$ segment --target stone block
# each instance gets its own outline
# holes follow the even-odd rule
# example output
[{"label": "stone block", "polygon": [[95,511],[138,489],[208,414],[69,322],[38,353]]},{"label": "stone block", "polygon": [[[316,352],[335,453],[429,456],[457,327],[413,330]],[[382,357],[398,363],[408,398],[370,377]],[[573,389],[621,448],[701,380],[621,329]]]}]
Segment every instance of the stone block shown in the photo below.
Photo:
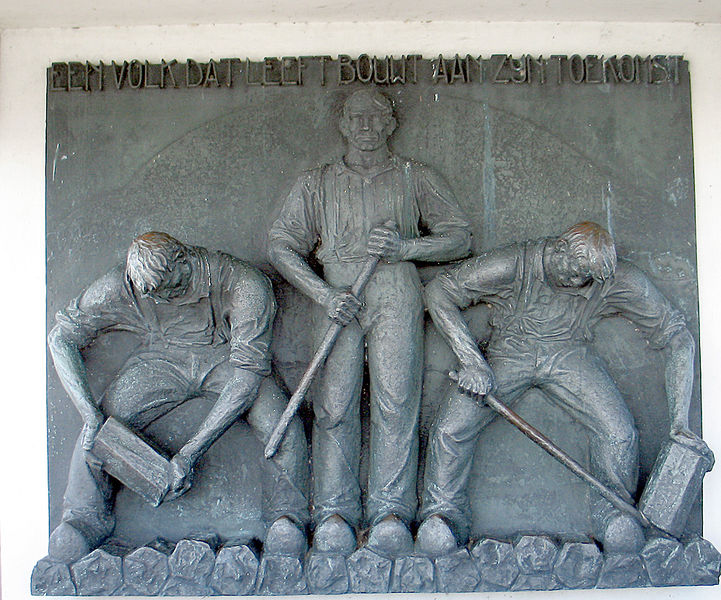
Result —
[{"label": "stone block", "polygon": [[648,578],[641,558],[635,554],[612,554],[604,556],[604,562],[596,588],[611,588],[644,587],[648,585]]},{"label": "stone block", "polygon": [[428,558],[424,556],[405,556],[395,560],[393,564],[393,570],[391,580],[391,592],[417,593],[424,592],[434,592],[435,590],[433,562]]},{"label": "stone block", "polygon": [[719,573],[721,569],[721,555],[709,541],[699,538],[688,543],[685,548],[684,552],[687,560],[688,576],[688,583],[691,585],[717,585],[719,582]]},{"label": "stone block", "polygon": [[349,591],[357,593],[385,593],[389,592],[391,574],[393,563],[388,559],[380,556],[366,548],[361,548],[353,553],[347,560],[347,566],[349,577]]},{"label": "stone block", "polygon": [[687,580],[687,563],[682,544],[675,540],[660,538],[651,540],[645,545],[640,554],[647,572],[651,585],[656,586],[670,586],[683,585]]},{"label": "stone block", "polygon": [[305,572],[310,593],[323,595],[332,594],[342,594],[347,592],[349,587],[349,576],[345,558],[341,555],[311,551],[306,559]]},{"label": "stone block", "polygon": [[545,536],[529,536],[522,536],[515,545],[516,560],[522,573],[527,574],[535,574],[552,572],[558,550],[556,544],[549,538]]},{"label": "stone block", "polygon": [[576,589],[581,588],[593,588],[597,581],[603,562],[603,558],[599,549],[594,543],[565,543],[556,560],[554,568],[554,574],[566,588]]},{"label": "stone block", "polygon": [[169,570],[168,557],[164,554],[147,546],[136,550],[125,557],[123,561],[123,573],[125,585],[140,596],[150,596],[157,595],[164,586],[169,576]]},{"label": "stone block", "polygon": [[551,573],[537,573],[531,574],[521,573],[511,587],[511,591],[520,591],[529,590],[538,591],[557,590],[563,587],[557,578]]},{"label": "stone block", "polygon": [[43,558],[34,566],[31,576],[31,594],[36,595],[61,596],[71,596],[76,594],[76,589],[71,576],[69,568],[66,564],[52,561],[47,558]]},{"label": "stone block", "polygon": [[206,586],[215,564],[215,555],[209,546],[203,542],[192,540],[181,540],[176,546],[169,558],[169,565],[171,577],[175,579],[182,579],[196,584],[202,586]]},{"label": "stone block", "polygon": [[111,555],[101,549],[97,549],[70,567],[71,572],[78,595],[111,595],[123,584],[122,567],[122,561],[120,557]]},{"label": "stone block", "polygon": [[214,591],[206,584],[198,583],[187,579],[171,576],[166,583],[163,589],[159,595],[164,596],[193,596],[202,597],[212,595]]},{"label": "stone block", "polygon": [[514,552],[513,546],[509,543],[491,539],[484,539],[476,544],[472,549],[471,554],[475,561],[481,575],[483,591],[493,591],[508,590],[516,579],[520,571]]},{"label": "stone block", "polygon": [[434,560],[436,581],[436,585],[439,592],[451,593],[475,591],[480,583],[481,579],[479,570],[467,549],[463,548],[448,555],[439,557]]},{"label": "stone block", "polygon": [[307,587],[303,571],[303,566],[300,559],[291,556],[275,555],[265,555],[261,560],[257,582],[257,593],[261,595],[298,595],[307,593]]},{"label": "stone block", "polygon": [[247,546],[239,546],[223,547],[217,555],[209,584],[219,594],[232,596],[247,595],[254,592],[259,564],[258,559],[253,551]]}]

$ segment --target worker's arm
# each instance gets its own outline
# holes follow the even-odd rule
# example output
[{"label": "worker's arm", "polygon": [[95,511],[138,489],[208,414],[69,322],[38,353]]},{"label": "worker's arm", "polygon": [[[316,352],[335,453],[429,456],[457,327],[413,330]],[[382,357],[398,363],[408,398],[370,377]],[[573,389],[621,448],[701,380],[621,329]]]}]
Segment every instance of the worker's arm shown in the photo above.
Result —
[{"label": "worker's arm", "polygon": [[79,346],[69,336],[65,335],[61,327],[56,325],[48,336],[48,344],[58,377],[71,400],[83,420],[82,441],[82,447],[86,450],[92,449],[97,434],[104,421],[104,416],[97,406],[88,382],[85,364]]},{"label": "worker's arm", "polygon": [[512,284],[516,271],[516,253],[509,249],[500,249],[465,261],[447,273],[439,275],[426,286],[425,293],[426,305],[436,327],[453,351],[459,361],[458,376],[458,387],[476,395],[485,395],[493,389],[494,383],[492,370],[482,355],[460,310],[482,301],[483,297],[491,295],[501,287]]}]

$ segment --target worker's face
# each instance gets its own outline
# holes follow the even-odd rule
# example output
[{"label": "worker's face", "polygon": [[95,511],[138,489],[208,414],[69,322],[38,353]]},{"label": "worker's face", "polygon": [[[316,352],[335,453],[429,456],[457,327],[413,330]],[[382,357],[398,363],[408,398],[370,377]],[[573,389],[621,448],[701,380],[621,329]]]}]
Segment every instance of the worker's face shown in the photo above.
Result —
[{"label": "worker's face", "polygon": [[344,110],[344,114],[341,120],[340,129],[350,145],[361,151],[371,151],[383,147],[396,126],[396,121],[389,112],[383,110],[369,99],[362,96],[352,97]]},{"label": "worker's face", "polygon": [[586,252],[580,253],[572,252],[567,243],[560,243],[556,245],[555,251],[552,255],[551,264],[554,278],[557,284],[566,287],[570,287],[579,288],[589,284],[593,280],[591,260]]}]

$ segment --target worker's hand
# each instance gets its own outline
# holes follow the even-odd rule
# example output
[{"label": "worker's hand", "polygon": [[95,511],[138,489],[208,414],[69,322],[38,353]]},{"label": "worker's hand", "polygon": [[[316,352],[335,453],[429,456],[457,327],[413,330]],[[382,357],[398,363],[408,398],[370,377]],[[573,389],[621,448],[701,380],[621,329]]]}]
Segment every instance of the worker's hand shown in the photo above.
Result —
[{"label": "worker's hand", "polygon": [[395,225],[389,222],[381,226],[375,227],[370,231],[367,246],[367,250],[368,254],[379,257],[390,263],[397,262],[403,260],[403,241]]},{"label": "worker's hand", "polygon": [[176,454],[170,461],[169,470],[169,475],[170,483],[169,490],[162,501],[168,501],[173,500],[181,496],[189,490],[192,484],[192,467],[189,461],[185,457],[180,454]]},{"label": "worker's hand", "polygon": [[92,450],[98,433],[104,421],[104,415],[99,411],[97,411],[93,414],[86,417],[83,426],[81,433],[81,444],[83,449],[87,451]]},{"label": "worker's hand", "polygon": [[328,291],[322,302],[323,306],[326,308],[328,317],[335,322],[341,325],[345,326],[358,314],[362,307],[362,302],[347,289],[341,289],[333,288]]},{"label": "worker's hand", "polygon": [[485,396],[493,390],[495,384],[493,372],[489,366],[479,365],[471,367],[464,367],[456,371],[449,373],[450,378],[455,381],[460,389],[471,394],[479,396]]},{"label": "worker's hand", "polygon": [[684,424],[674,423],[671,428],[670,434],[670,438],[674,441],[682,445],[690,448],[697,452],[709,460],[712,467],[715,460],[713,453],[704,440],[694,433]]}]

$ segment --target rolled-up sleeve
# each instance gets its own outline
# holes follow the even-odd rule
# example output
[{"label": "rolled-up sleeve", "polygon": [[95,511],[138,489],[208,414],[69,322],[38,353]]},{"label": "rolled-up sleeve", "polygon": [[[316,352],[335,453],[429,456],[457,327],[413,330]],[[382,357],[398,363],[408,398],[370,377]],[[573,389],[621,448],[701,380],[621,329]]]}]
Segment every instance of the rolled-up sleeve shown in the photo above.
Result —
[{"label": "rolled-up sleeve", "polygon": [[270,281],[260,273],[254,273],[235,285],[232,291],[231,305],[228,316],[230,327],[230,362],[234,367],[244,369],[265,376],[271,374],[271,358],[270,347],[272,339],[272,330],[276,309],[276,305]]},{"label": "rolled-up sleeve", "polygon": [[682,313],[663,295],[643,272],[629,263],[620,261],[609,294],[605,297],[606,312],[619,314],[632,322],[652,347],[658,349],[665,347],[676,334],[686,329],[686,322]]},{"label": "rolled-up sleeve", "polygon": [[415,184],[422,225],[433,234],[440,234],[452,231],[461,231],[467,233],[470,238],[471,227],[459,205],[451,188],[442,176],[428,167],[415,165],[413,170],[417,174]]},{"label": "rolled-up sleeve", "polygon": [[64,337],[76,344],[79,348],[83,348],[90,344],[99,334],[112,329],[123,329],[124,312],[122,305],[128,301],[123,297],[123,269],[117,268],[95,282],[77,297],[70,302],[66,308],[56,313],[56,322]]},{"label": "rolled-up sleeve", "polygon": [[286,198],[280,214],[271,227],[269,234],[269,240],[270,244],[279,242],[287,244],[294,250],[300,254],[306,256],[314,249],[318,241],[318,234],[314,217],[313,197],[315,192],[312,173],[304,173],[296,182]]}]

